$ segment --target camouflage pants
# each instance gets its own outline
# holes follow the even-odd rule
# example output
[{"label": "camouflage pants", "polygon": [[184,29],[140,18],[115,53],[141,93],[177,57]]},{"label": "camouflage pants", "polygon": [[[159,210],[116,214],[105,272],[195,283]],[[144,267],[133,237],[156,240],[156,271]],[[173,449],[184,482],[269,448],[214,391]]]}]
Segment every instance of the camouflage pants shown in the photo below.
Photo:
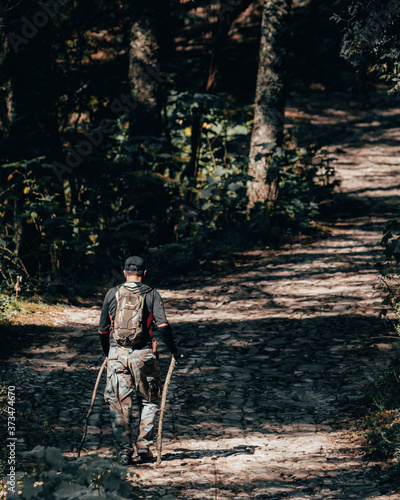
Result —
[{"label": "camouflage pants", "polygon": [[154,423],[159,401],[161,385],[159,366],[155,356],[150,348],[132,350],[131,348],[122,347],[112,341],[108,358],[107,383],[104,395],[105,401],[109,403],[112,428],[119,451],[133,452],[131,433],[132,417],[132,406],[135,392],[139,411],[138,434],[136,442],[137,449],[148,449],[153,442]]}]

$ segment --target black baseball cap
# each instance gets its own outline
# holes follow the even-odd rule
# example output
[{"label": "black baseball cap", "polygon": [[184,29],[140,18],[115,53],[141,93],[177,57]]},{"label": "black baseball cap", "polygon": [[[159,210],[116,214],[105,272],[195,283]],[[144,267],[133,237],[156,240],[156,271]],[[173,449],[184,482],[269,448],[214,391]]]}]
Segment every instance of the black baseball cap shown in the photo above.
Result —
[{"label": "black baseball cap", "polygon": [[138,256],[132,256],[126,259],[125,263],[124,270],[130,271],[145,270],[145,262],[143,258]]}]

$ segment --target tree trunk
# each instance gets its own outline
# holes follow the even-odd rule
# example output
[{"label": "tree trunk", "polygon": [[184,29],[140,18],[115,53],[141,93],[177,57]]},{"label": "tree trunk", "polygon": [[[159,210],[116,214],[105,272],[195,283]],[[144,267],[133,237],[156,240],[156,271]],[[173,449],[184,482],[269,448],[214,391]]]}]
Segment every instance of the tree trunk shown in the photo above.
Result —
[{"label": "tree trunk", "polygon": [[271,148],[282,145],[284,125],[284,114],[286,94],[286,58],[290,33],[290,0],[265,0],[262,19],[258,74],[256,88],[254,124],[251,141],[249,164],[249,175],[253,178],[248,184],[249,210],[258,202],[267,200],[269,196],[269,190],[266,178],[268,164],[266,155]]},{"label": "tree trunk", "polygon": [[131,105],[130,128],[131,136],[159,136],[161,132],[161,86],[163,78],[159,70],[159,55],[160,49],[158,41],[158,21],[161,7],[160,0],[136,0],[132,2],[131,13],[131,32],[129,56],[129,77],[132,101]]}]

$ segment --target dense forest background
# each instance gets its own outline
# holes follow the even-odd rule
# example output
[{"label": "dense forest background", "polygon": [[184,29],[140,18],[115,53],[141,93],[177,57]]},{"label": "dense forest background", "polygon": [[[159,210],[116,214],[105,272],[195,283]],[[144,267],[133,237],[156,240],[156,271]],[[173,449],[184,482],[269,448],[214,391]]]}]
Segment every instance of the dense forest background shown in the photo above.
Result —
[{"label": "dense forest background", "polygon": [[[317,230],[321,210],[335,210],[333,191],[337,187],[331,167],[321,153],[322,144],[296,132],[295,119],[283,121],[286,98],[311,99],[314,95],[335,92],[374,93],[382,86],[374,73],[367,76],[377,54],[360,40],[359,26],[366,27],[371,7],[346,0],[277,2],[230,0],[225,2],[176,0],[143,2],[98,1],[94,4],[77,0],[3,1],[1,10],[0,109],[1,130],[0,169],[0,263],[4,289],[13,290],[18,276],[22,276],[23,290],[74,293],[118,279],[121,263],[127,254],[145,254],[155,271],[178,269],[209,252],[237,246],[271,243],[296,234]],[[255,115],[262,99],[277,103],[267,121],[274,126],[272,139],[251,155]],[[255,196],[253,164],[262,161],[263,194]],[[378,38],[396,20],[393,16],[375,33]],[[270,54],[275,50],[275,58],[263,60],[262,41]],[[271,73],[260,77],[260,71],[268,67]]]}]

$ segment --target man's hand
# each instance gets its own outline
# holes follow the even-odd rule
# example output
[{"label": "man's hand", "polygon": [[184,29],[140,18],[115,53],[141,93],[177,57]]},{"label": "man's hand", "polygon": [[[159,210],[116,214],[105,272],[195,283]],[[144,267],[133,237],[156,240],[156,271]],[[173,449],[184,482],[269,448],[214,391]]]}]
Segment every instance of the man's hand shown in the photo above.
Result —
[{"label": "man's hand", "polygon": [[181,349],[178,347],[176,352],[174,353],[173,354],[173,355],[175,359],[176,360],[177,360],[183,356]]}]

